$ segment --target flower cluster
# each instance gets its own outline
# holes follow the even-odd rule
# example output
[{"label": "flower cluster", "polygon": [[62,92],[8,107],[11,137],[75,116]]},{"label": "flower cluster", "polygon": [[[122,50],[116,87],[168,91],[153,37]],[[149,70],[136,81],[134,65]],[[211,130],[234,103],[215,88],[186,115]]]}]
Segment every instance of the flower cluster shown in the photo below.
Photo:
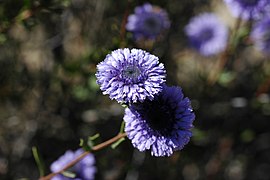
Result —
[{"label": "flower cluster", "polygon": [[196,17],[192,18],[188,25],[185,28],[185,32],[189,39],[191,46],[195,49],[201,54],[205,56],[213,55],[223,51],[225,48],[227,44],[228,35],[228,31],[227,27],[223,24],[215,14],[211,13],[204,13]]},{"label": "flower cluster", "polygon": [[162,32],[170,27],[170,22],[166,11],[157,6],[152,6],[151,4],[147,3],[145,5],[139,6],[135,8],[135,14],[133,14],[128,17],[128,21],[126,25],[126,29],[129,31],[133,32],[135,39],[154,39],[159,36]]},{"label": "flower cluster", "polygon": [[[85,157],[74,166],[71,169],[67,170],[68,172],[73,174],[76,177],[68,177],[61,174],[59,174],[53,177],[52,180],[70,180],[74,179],[79,180],[93,180],[95,176],[96,171],[96,167],[94,166],[95,160],[94,156],[91,154],[89,154]],[[83,153],[83,149],[79,149],[74,152],[70,150],[68,151],[58,159],[51,164],[50,168],[52,172],[57,172],[60,170],[73,160]]]},{"label": "flower cluster", "polygon": [[116,100],[121,103],[127,103],[128,107],[125,111],[124,119],[125,123],[125,130],[127,137],[131,140],[134,147],[141,151],[150,150],[153,156],[170,156],[176,150],[180,150],[188,143],[191,136],[192,136],[191,129],[193,127],[192,123],[195,117],[188,98],[185,98],[180,87],[168,87],[165,83],[166,73],[163,64],[159,63],[159,59],[155,56],[145,51],[138,49],[131,50],[127,49],[119,49],[114,51],[105,58],[106,59],[97,65],[97,82],[104,94],[109,94],[110,98]]}]

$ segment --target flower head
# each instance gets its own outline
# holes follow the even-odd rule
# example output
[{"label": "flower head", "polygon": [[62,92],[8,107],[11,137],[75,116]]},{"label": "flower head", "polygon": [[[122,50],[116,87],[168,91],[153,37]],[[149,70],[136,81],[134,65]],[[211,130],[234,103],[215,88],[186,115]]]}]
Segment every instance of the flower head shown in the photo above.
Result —
[{"label": "flower head", "polygon": [[251,34],[251,38],[252,38],[255,44],[255,47],[261,51],[265,54],[270,55],[270,16],[267,16],[256,24],[255,25],[253,29]]},{"label": "flower head", "polygon": [[226,26],[219,20],[217,16],[211,13],[205,13],[193,18],[185,28],[185,32],[189,39],[191,46],[196,49],[199,53],[205,56],[213,55],[218,53],[224,50],[227,44],[228,34],[228,30]]},{"label": "flower head", "polygon": [[237,17],[241,17],[243,19],[254,19],[261,17],[261,15],[265,13],[266,9],[270,2],[269,0],[224,0],[227,5],[231,11],[233,15]]},{"label": "flower head", "polygon": [[99,84],[103,94],[108,94],[112,100],[114,99],[121,103],[134,103],[139,101],[142,102],[147,98],[149,99],[153,99],[155,94],[159,93],[162,89],[162,84],[165,82],[166,72],[162,63],[159,63],[159,58],[145,51],[138,49],[126,49],[119,49],[114,51],[110,54],[106,56],[105,60],[97,65],[97,71],[96,75],[97,79],[97,84]]},{"label": "flower head", "polygon": [[189,141],[192,135],[191,128],[193,127],[192,122],[194,121],[195,117],[188,98],[184,98],[182,91],[180,87],[168,87],[164,85],[163,91],[155,97],[153,101],[147,100],[140,104],[135,104],[126,109],[124,118],[125,124],[125,132],[127,133],[127,137],[132,141],[133,146],[137,148],[139,151],[143,151],[151,149],[151,154],[154,156],[168,156],[172,155],[173,151],[182,149]]},{"label": "flower head", "polygon": [[[95,165],[94,167],[95,160],[93,155],[91,154],[89,154],[85,157],[74,166],[70,169],[67,171],[70,171],[76,175],[77,176],[73,179],[80,180],[93,180],[95,175],[96,169]],[[50,168],[52,172],[56,172],[62,169],[63,168],[70,162],[83,153],[83,149],[79,149],[74,152],[70,150],[68,151],[57,160],[52,163],[50,167]],[[71,180],[74,178],[70,178],[60,174],[52,178],[52,180]]]},{"label": "flower head", "polygon": [[154,39],[164,30],[169,28],[170,26],[170,22],[168,18],[167,12],[157,6],[152,6],[151,4],[147,3],[145,5],[139,6],[135,8],[135,14],[133,14],[128,17],[128,21],[126,25],[126,29],[129,31],[133,32],[135,39],[139,39],[143,38],[150,39]]}]

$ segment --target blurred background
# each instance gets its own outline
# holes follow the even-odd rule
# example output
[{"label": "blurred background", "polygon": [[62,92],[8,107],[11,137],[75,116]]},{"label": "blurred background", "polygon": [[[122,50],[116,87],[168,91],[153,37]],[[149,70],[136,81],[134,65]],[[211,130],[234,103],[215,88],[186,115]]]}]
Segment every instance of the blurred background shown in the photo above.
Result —
[{"label": "blurred background", "polygon": [[[191,99],[196,116],[191,142],[181,151],[175,152],[171,157],[157,158],[150,156],[150,152],[142,153],[133,148],[128,139],[114,150],[109,147],[95,153],[97,170],[96,179],[115,180],[153,180],[166,179],[170,180],[225,179],[234,180],[249,179],[266,180],[270,179],[270,59],[259,52],[252,46],[247,35],[239,37],[233,53],[228,57],[222,66],[221,55],[204,58],[191,48],[184,33],[184,27],[192,17],[203,12],[215,12],[232,31],[237,19],[233,18],[222,0],[149,0],[148,2],[163,8],[167,11],[171,22],[171,28],[149,47],[133,40],[131,32],[125,32],[125,24],[128,14],[133,13],[136,6],[141,5],[147,1],[139,0],[120,1],[108,0],[0,0],[0,179],[38,179],[39,175],[38,169],[32,154],[31,147],[36,146],[44,162],[46,174],[50,172],[50,164],[69,149],[76,150],[79,146],[79,139],[101,133],[98,142],[105,141],[118,133],[123,116],[123,107],[102,94],[96,82],[96,64],[103,60],[108,53],[121,47],[142,48],[159,57],[161,62],[164,63],[168,74],[167,79],[168,84],[181,86],[186,96]],[[243,22],[240,28],[246,31],[247,23]]]}]

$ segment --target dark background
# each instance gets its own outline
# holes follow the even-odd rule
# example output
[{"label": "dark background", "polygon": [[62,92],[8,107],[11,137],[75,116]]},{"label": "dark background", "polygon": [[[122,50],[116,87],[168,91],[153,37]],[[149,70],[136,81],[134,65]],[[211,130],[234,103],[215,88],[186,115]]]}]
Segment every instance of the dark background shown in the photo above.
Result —
[{"label": "dark background", "polygon": [[102,94],[95,82],[96,64],[104,59],[107,54],[121,47],[142,48],[159,57],[161,62],[164,63],[168,74],[167,79],[168,84],[181,86],[184,92],[192,101],[196,117],[191,142],[181,151],[175,152],[171,157],[163,158],[150,157],[150,152],[142,153],[133,148],[128,139],[115,150],[108,147],[95,153],[97,170],[96,179],[104,179],[108,180],[119,179],[133,180],[176,179],[194,180],[201,179],[224,179],[235,180],[248,179],[265,180],[270,179],[270,89],[270,59],[254,49],[248,35],[250,23],[243,21],[233,41],[236,45],[226,59],[224,66],[220,66],[222,55],[204,58],[189,47],[183,29],[192,17],[203,12],[214,12],[230,27],[230,32],[234,32],[235,20],[221,0],[164,0],[148,1],[167,10],[171,23],[171,28],[166,32],[150,47],[134,42],[131,34],[124,31],[125,20],[128,14],[133,12],[134,7],[141,5],[146,1],[82,0],[0,0],[0,179],[38,179],[39,172],[31,151],[32,146],[37,147],[46,167],[46,174],[49,174],[49,165],[67,150],[79,148],[79,139],[100,133],[99,143],[118,134],[123,115],[123,107]]}]

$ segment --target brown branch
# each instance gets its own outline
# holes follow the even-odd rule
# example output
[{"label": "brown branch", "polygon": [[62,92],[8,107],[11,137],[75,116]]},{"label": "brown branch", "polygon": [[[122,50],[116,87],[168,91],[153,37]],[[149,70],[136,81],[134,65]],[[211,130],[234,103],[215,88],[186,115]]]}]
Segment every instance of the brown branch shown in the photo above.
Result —
[{"label": "brown branch", "polygon": [[127,4],[123,17],[121,24],[120,31],[120,46],[125,46],[125,42],[126,28],[127,21],[129,14],[130,8],[130,4],[131,2],[132,1],[128,0]]},{"label": "brown branch", "polygon": [[119,134],[112,138],[108,140],[93,147],[92,147],[91,151],[86,151],[79,156],[75,159],[66,165],[65,167],[58,171],[54,173],[49,174],[46,176],[42,177],[41,176],[39,180],[49,180],[54,177],[54,176],[63,172],[73,166],[86,156],[92,152],[95,151],[97,151],[109,145],[126,136],[126,133],[119,133]]},{"label": "brown branch", "polygon": [[270,77],[269,77],[257,88],[256,93],[256,97],[257,97],[262,94],[265,93],[267,93],[270,88]]}]

